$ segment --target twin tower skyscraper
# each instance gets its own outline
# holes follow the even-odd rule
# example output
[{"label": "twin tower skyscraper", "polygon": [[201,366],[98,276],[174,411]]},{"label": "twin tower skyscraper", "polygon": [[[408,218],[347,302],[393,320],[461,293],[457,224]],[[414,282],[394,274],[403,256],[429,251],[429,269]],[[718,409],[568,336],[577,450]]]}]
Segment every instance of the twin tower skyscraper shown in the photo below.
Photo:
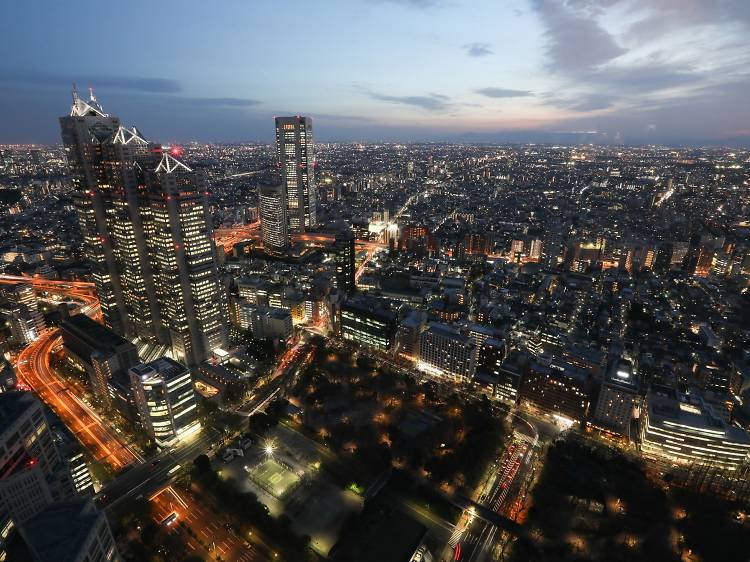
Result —
[{"label": "twin tower skyscraper", "polygon": [[[74,89],[70,115],[60,118],[61,134],[74,187],[74,199],[83,240],[84,255],[90,262],[105,324],[123,337],[170,346],[174,357],[190,367],[198,365],[215,349],[226,345],[227,308],[225,291],[220,280],[208,201],[207,180],[202,170],[192,170],[178,159],[180,152],[146,140],[136,129],[123,126],[118,118],[105,113],[93,94],[85,102]],[[276,118],[277,163],[282,179],[270,199],[264,186],[260,191],[262,235],[268,249],[280,250],[288,246],[290,232],[303,232],[317,225],[317,207],[311,122],[307,117]]]},{"label": "twin tower skyscraper", "polygon": [[74,91],[70,115],[60,118],[62,138],[75,191],[74,199],[83,238],[83,252],[90,262],[105,324],[121,335],[170,346],[174,357],[192,367],[206,359],[212,350],[226,345],[226,305],[224,292],[219,276],[211,220],[209,215],[206,178],[202,172],[192,170],[178,159],[179,152],[148,141],[135,129],[123,126],[118,118],[105,113],[93,94],[85,101]]}]

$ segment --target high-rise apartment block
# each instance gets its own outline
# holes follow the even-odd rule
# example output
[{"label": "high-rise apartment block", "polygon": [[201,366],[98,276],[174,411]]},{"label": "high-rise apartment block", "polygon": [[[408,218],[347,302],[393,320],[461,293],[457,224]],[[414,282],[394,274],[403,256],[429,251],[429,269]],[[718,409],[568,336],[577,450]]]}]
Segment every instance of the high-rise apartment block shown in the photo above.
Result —
[{"label": "high-rise apartment block", "polygon": [[276,132],[277,164],[285,185],[287,200],[287,217],[290,231],[297,233],[314,228],[317,224],[317,196],[314,165],[314,149],[312,129],[312,120],[308,117],[296,116],[292,117],[276,117],[275,122]]},{"label": "high-rise apartment block", "polygon": [[208,215],[206,179],[202,173],[194,171],[178,160],[179,149],[169,150],[145,140],[136,130],[123,127],[118,118],[107,115],[94,97],[85,102],[75,93],[70,115],[60,119],[62,137],[75,190],[75,202],[82,234],[84,252],[91,264],[105,324],[121,335],[171,345],[174,355],[190,366],[200,363],[212,350],[225,343],[224,311],[211,224]]}]

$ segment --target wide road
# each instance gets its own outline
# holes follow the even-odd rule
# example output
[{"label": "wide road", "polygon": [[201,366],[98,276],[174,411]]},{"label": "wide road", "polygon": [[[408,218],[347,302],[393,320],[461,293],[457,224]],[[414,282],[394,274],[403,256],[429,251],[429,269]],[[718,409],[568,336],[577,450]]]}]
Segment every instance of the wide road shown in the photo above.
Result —
[{"label": "wide road", "polygon": [[103,420],[68,387],[51,366],[50,361],[53,349],[61,344],[61,338],[56,329],[46,331],[19,354],[16,366],[18,374],[23,382],[35,392],[60,418],[66,426],[98,461],[102,462],[117,470],[121,469],[130,464],[141,460],[135,452],[128,448],[124,440],[111,430]]},{"label": "wide road", "polygon": [[[177,515],[175,521],[167,527],[173,532],[179,533],[186,546],[188,553],[209,560],[219,559],[229,562],[251,562],[265,560],[270,560],[270,556],[261,554],[261,550],[267,550],[252,541],[239,536],[227,520],[209,510],[205,505],[194,500],[189,494],[175,490],[172,486],[168,486],[150,497],[154,510],[155,521],[160,524],[173,514]],[[183,525],[190,528],[195,536],[190,535],[183,529]]]}]

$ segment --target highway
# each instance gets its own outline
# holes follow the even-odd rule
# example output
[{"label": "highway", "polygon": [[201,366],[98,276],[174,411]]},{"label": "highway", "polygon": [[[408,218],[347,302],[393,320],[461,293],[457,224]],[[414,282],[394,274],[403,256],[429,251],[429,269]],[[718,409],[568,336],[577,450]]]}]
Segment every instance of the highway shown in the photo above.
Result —
[{"label": "highway", "polygon": [[[138,453],[128,447],[125,440],[112,431],[93,409],[83,402],[73,389],[69,388],[64,380],[59,377],[51,365],[52,352],[61,345],[61,338],[56,328],[44,332],[33,342],[21,351],[16,360],[16,369],[21,383],[30,388],[54,411],[94,458],[116,470],[122,469],[128,465],[142,460]],[[79,311],[95,318],[100,318],[99,306],[93,284],[82,282],[72,282],[1,275],[0,283],[31,283],[35,290],[68,298],[77,301]]]},{"label": "highway", "polygon": [[63,380],[59,378],[50,364],[51,351],[62,342],[56,330],[49,330],[41,335],[37,340],[25,348],[19,355],[16,366],[18,374],[25,384],[34,390],[37,394],[61,419],[70,430],[98,461],[105,463],[114,469],[121,469],[130,464],[142,460],[137,453],[128,448],[124,440],[111,431],[103,420],[69,388]]},{"label": "highway", "polygon": [[222,246],[227,254],[231,252],[233,247],[238,243],[251,239],[260,237],[260,220],[247,225],[235,227],[218,229],[214,230],[214,239],[217,246]]},{"label": "highway", "polygon": [[[511,518],[511,509],[516,501],[523,500],[519,496],[523,489],[523,481],[528,478],[535,447],[538,441],[538,430],[524,417],[511,412],[511,421],[514,427],[512,439],[499,458],[493,465],[492,473],[486,483],[478,503],[501,516]],[[454,559],[469,562],[481,562],[490,558],[491,551],[498,539],[498,527],[484,518],[475,515],[471,507],[464,515],[448,544]]]}]

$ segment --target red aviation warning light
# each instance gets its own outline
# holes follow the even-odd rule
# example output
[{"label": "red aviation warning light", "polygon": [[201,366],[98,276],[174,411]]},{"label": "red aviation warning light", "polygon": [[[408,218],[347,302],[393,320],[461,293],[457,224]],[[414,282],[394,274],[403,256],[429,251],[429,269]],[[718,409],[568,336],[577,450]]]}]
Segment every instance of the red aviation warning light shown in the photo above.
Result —
[{"label": "red aviation warning light", "polygon": [[170,149],[170,154],[175,157],[179,157],[182,153],[182,149],[180,147],[176,146],[175,146]]}]

